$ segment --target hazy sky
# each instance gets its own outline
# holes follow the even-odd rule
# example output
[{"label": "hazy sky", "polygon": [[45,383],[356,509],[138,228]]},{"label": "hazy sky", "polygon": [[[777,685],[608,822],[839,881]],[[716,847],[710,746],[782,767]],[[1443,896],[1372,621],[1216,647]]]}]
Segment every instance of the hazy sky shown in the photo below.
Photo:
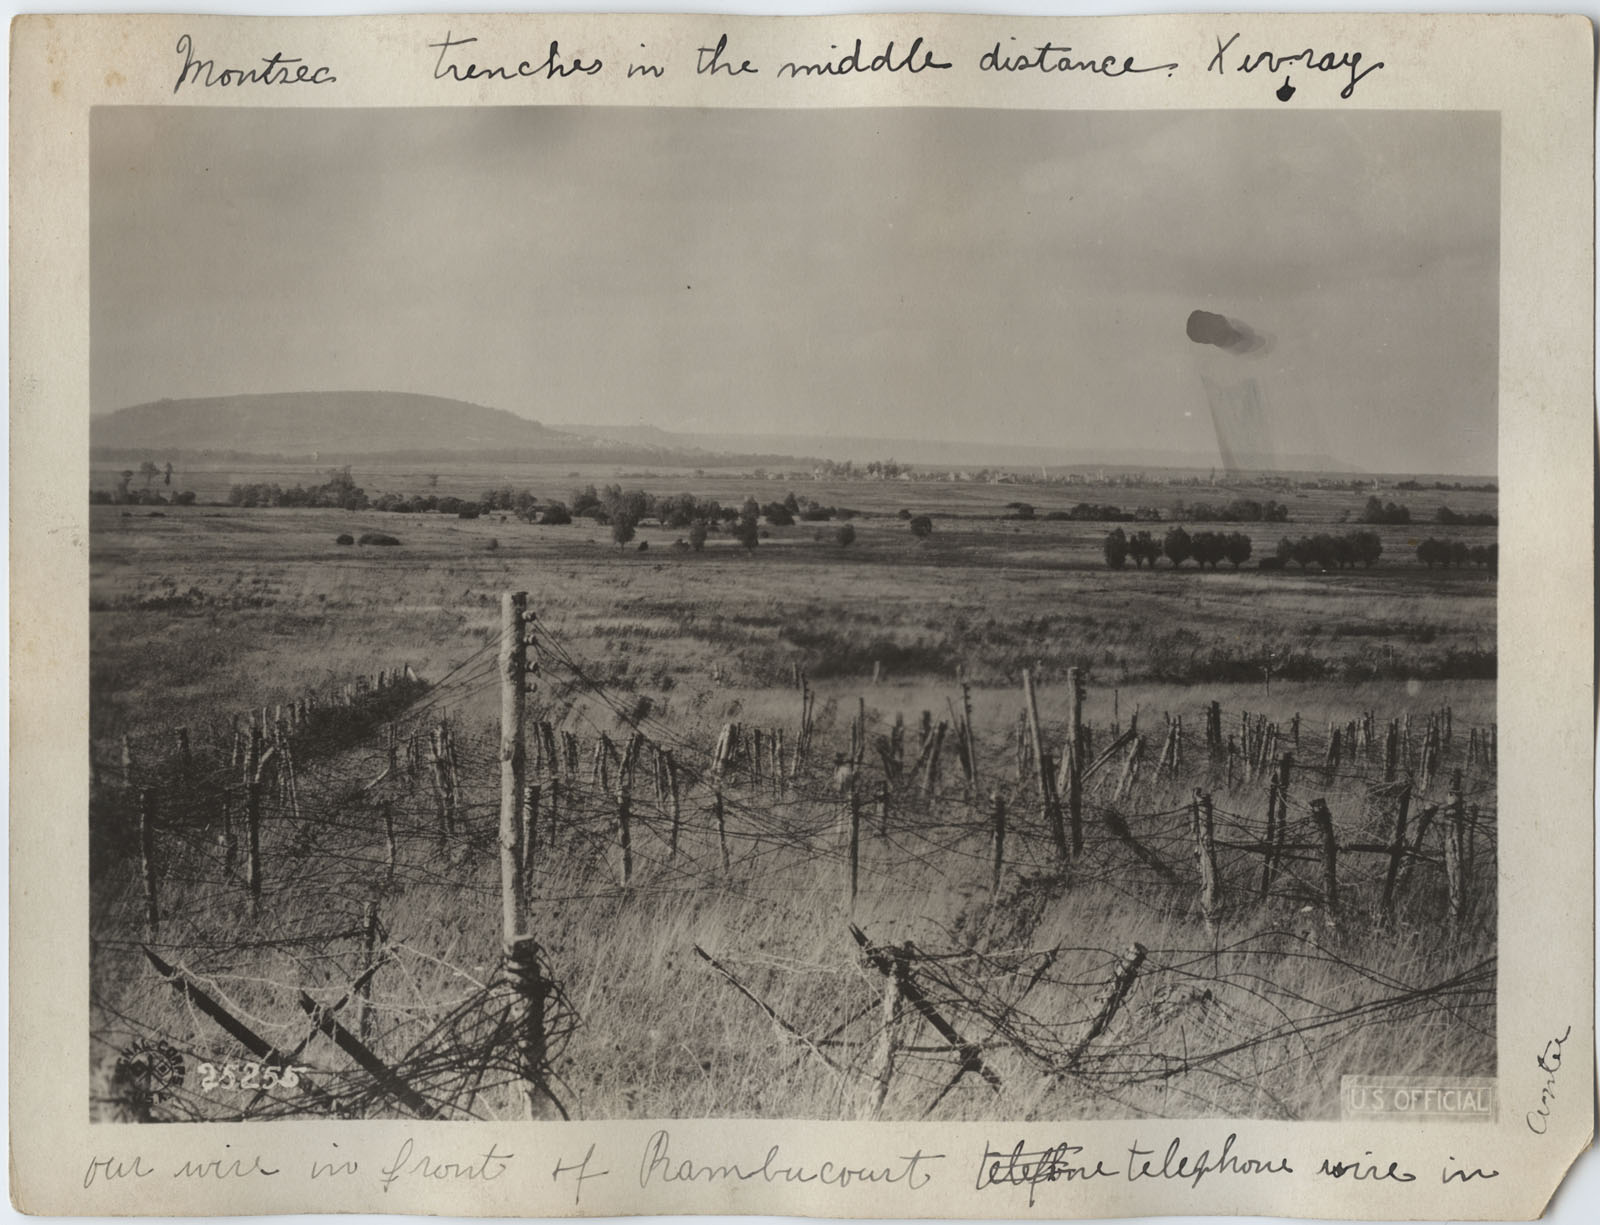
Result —
[{"label": "hazy sky", "polygon": [[[92,405],[96,413],[162,397],[315,389],[404,390],[462,398],[550,421],[646,422],[667,428],[883,435],[1106,449],[1190,450],[1207,463],[1217,452],[1203,381],[1255,381],[1279,452],[1322,451],[1374,470],[1495,472],[1499,232],[1499,126],[1495,114],[1406,112],[1036,112],[923,109],[800,111],[533,108],[381,110],[96,108],[91,153]],[[1240,356],[1189,341],[1184,323],[1195,308],[1227,315],[1267,340]]]}]

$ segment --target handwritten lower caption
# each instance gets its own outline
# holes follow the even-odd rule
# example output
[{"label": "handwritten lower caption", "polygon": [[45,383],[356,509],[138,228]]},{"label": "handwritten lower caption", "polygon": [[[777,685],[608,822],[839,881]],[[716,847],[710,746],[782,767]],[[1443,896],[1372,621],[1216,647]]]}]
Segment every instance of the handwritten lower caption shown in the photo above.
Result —
[{"label": "handwritten lower caption", "polygon": [[966,1155],[916,1149],[863,1159],[860,1153],[795,1152],[781,1143],[753,1143],[742,1152],[696,1147],[659,1128],[637,1150],[597,1153],[597,1144],[565,1153],[513,1151],[497,1140],[466,1139],[446,1152],[409,1137],[379,1157],[360,1156],[330,1140],[325,1151],[279,1164],[241,1145],[223,1144],[220,1152],[198,1151],[181,1162],[164,1164],[139,1153],[103,1153],[90,1158],[83,1175],[83,1188],[111,1193],[151,1180],[197,1184],[275,1181],[321,1186],[346,1183],[365,1191],[402,1194],[418,1186],[490,1184],[505,1180],[532,1194],[550,1194],[549,1204],[581,1208],[596,1186],[629,1190],[720,1185],[809,1186],[842,1192],[865,1188],[891,1188],[910,1197],[931,1187],[935,1194],[964,1183],[979,1193],[1009,1195],[1017,1206],[1060,1205],[1075,1184],[1099,1180],[1160,1185],[1191,1192],[1207,1182],[1295,1179],[1312,1182],[1415,1184],[1425,1196],[1427,1187],[1469,1188],[1500,1177],[1500,1170],[1450,1156],[1428,1164],[1414,1157],[1396,1159],[1373,1150],[1328,1154],[1315,1164],[1252,1145],[1230,1132],[1219,1146],[1200,1146],[1191,1136],[1163,1135],[1098,1148],[1064,1139],[1043,1143],[1022,1139],[988,1142]]},{"label": "handwritten lower caption", "polygon": [[[727,33],[695,49],[693,63],[669,64],[652,58],[646,45],[619,61],[566,49],[554,38],[529,55],[492,50],[474,36],[447,31],[441,40],[425,44],[433,81],[482,84],[518,81],[549,81],[617,75],[644,83],[682,72],[727,81],[771,76],[779,81],[836,79],[867,74],[921,75],[966,72],[1064,78],[1173,78],[1185,70],[1186,61],[1104,48],[1087,49],[1067,42],[1035,42],[1008,35],[975,54],[948,55],[924,35],[870,42],[860,38],[828,44],[783,61],[756,61],[733,45]],[[1262,81],[1278,101],[1288,103],[1299,91],[1292,81],[1331,83],[1340,99],[1350,100],[1365,79],[1386,66],[1358,49],[1259,45],[1241,31],[1215,35],[1215,48],[1203,47],[1186,65],[1208,78],[1242,74]],[[334,67],[283,51],[235,62],[201,52],[190,34],[180,36],[175,49],[179,64],[172,92],[329,86],[341,80]],[[1314,88],[1308,94],[1315,100],[1328,91]]]}]

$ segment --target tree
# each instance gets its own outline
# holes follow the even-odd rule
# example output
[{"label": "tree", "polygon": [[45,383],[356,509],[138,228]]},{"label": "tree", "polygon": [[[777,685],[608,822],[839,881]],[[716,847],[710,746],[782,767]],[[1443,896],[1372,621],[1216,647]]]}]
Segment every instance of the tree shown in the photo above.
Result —
[{"label": "tree", "polygon": [[911,518],[908,525],[913,536],[920,540],[929,538],[933,531],[933,524],[931,518],[926,515],[919,515]]},{"label": "tree", "polygon": [[777,527],[787,527],[794,525],[794,512],[785,502],[772,502],[762,509],[768,524]]},{"label": "tree", "polygon": [[145,480],[146,488],[149,488],[154,477],[160,474],[160,469],[154,462],[147,460],[140,463],[139,474],[143,476]]},{"label": "tree", "polygon": [[758,518],[752,515],[742,515],[739,520],[734,530],[735,539],[747,550],[754,550],[759,544],[760,531]]},{"label": "tree", "polygon": [[1149,531],[1139,531],[1128,540],[1128,552],[1135,562],[1137,568],[1142,568],[1148,562],[1153,569],[1162,548],[1153,538]]},{"label": "tree", "polygon": [[1242,533],[1229,533],[1224,543],[1225,558],[1237,571],[1242,564],[1249,559],[1252,553],[1252,542],[1249,536]]},{"label": "tree", "polygon": [[844,523],[836,531],[836,541],[841,546],[848,546],[854,543],[857,534],[852,524]]},{"label": "tree", "polygon": [[132,470],[122,470],[119,474],[116,501],[121,502],[126,502],[130,500],[129,482],[135,474]]},{"label": "tree", "polygon": [[1119,570],[1124,568],[1128,554],[1128,543],[1122,528],[1115,528],[1106,536],[1104,544],[1104,553],[1107,564],[1110,568]]},{"label": "tree", "polygon": [[1365,567],[1370,569],[1382,555],[1383,549],[1381,538],[1375,531],[1360,531],[1353,534],[1352,539],[1358,561]]},{"label": "tree", "polygon": [[165,465],[164,474],[164,484],[169,487],[172,485],[173,465],[169,460]]},{"label": "tree", "polygon": [[550,503],[546,506],[540,519],[540,523],[546,525],[566,525],[571,523],[571,515],[567,507],[559,501]]},{"label": "tree", "polygon": [[689,527],[689,543],[695,552],[701,552],[705,545],[708,533],[707,524],[703,521],[696,521]]},{"label": "tree", "polygon": [[1167,532],[1162,547],[1164,555],[1172,561],[1175,569],[1191,556],[1192,546],[1190,535],[1181,527],[1174,527]]},{"label": "tree", "polygon": [[1428,538],[1419,543],[1416,549],[1416,556],[1427,568],[1432,569],[1435,564],[1443,564],[1448,566],[1448,551],[1439,541],[1432,538]]},{"label": "tree", "polygon": [[635,534],[635,521],[629,513],[614,513],[612,518],[611,529],[612,538],[618,545],[620,549],[633,539]]}]

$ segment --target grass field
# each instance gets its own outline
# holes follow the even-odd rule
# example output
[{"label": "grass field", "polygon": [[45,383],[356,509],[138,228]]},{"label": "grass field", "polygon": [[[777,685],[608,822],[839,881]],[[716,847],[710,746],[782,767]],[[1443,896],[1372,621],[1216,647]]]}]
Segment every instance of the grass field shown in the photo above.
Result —
[{"label": "grass field", "polygon": [[[502,1115],[516,1108],[491,1055],[504,1035],[482,1019],[498,949],[496,688],[491,663],[503,590],[526,590],[544,643],[530,706],[583,743],[584,769],[540,775],[560,794],[534,861],[534,925],[561,996],[560,1092],[573,1111],[591,1116],[1014,1117],[1229,1114],[1327,1118],[1342,1073],[1492,1075],[1495,791],[1492,763],[1467,759],[1467,735],[1494,724],[1495,577],[1418,567],[1413,549],[1424,534],[1492,541],[1494,528],[1385,527],[1378,566],[1344,573],[1107,569],[1100,554],[1106,524],[1001,520],[1007,501],[1061,510],[1080,500],[1156,506],[1261,494],[1247,490],[845,482],[798,485],[676,472],[621,482],[737,502],[796,493],[860,510],[849,547],[828,522],[773,529],[752,553],[715,534],[702,554],[673,547],[681,533],[645,524],[625,551],[601,527],[342,511],[91,508],[91,743],[100,774],[94,820],[124,839],[131,802],[114,766],[123,734],[170,797],[158,823],[163,955],[288,1047],[304,1024],[294,993],[332,999],[362,971],[365,907],[375,906],[390,959],[372,987],[373,1047],[451,1115]],[[1398,802],[1377,750],[1322,770],[1331,724],[1410,717],[1417,742],[1394,780],[1436,824],[1418,844],[1393,915],[1383,913],[1384,855],[1344,855],[1340,913],[1329,916],[1312,852],[1296,852],[1270,889],[1260,882],[1270,787],[1204,750],[1201,718],[1212,700],[1241,739],[1241,713],[1300,728],[1289,842],[1315,844],[1310,801],[1326,799],[1342,847],[1388,842]],[[235,715],[405,664],[439,687],[334,745],[297,747],[298,794],[274,790],[261,837],[266,883],[258,915],[222,867],[215,829],[222,803],[238,805],[236,771],[222,766]],[[860,707],[869,739],[921,715],[956,722],[962,680],[970,683],[977,780],[946,757],[940,780],[890,782],[868,753],[855,921],[877,945],[906,949],[927,997],[977,1043],[1000,1091],[971,1075],[941,1094],[960,1065],[915,1015],[884,1021],[883,985],[849,936],[847,809],[832,775]],[[158,1036],[198,1059],[226,1042],[138,960],[143,881],[136,857],[99,864],[92,889],[97,1063]],[[1086,849],[1063,865],[1016,747],[1023,668],[1040,687],[1040,720],[1059,749],[1067,668],[1081,669],[1096,752],[1136,719],[1147,740],[1143,773],[1119,794],[1117,759],[1085,792]],[[615,791],[586,773],[600,733],[620,746],[636,731],[684,766],[683,823],[673,855],[668,802],[642,774],[624,888]],[[720,837],[709,751],[725,723],[800,734],[799,671],[816,691],[812,754],[778,779],[748,760],[726,780]],[[457,827],[443,840],[426,774],[385,775],[383,746],[446,721],[460,745]],[[1289,501],[1290,524],[1206,525],[1250,533],[1258,559],[1282,537],[1353,528],[1365,495],[1314,489]],[[556,499],[611,472],[443,470],[437,491],[473,494],[508,483]],[[1197,787],[1215,799],[1222,914],[1202,923],[1190,806]],[[1457,768],[1476,902],[1452,921],[1441,847]],[[305,1056],[348,1113],[405,1114],[318,1043]],[[1150,952],[1105,1034],[1076,1049],[1130,943]],[[1492,493],[1383,493],[1427,519],[1439,501],[1463,511],[1494,510]],[[1422,791],[1421,740],[1428,717],[1449,707],[1456,733]],[[243,1103],[187,1094],[156,1117],[230,1117]],[[172,729],[184,725],[206,765],[198,777],[171,778]],[[1168,715],[1183,717],[1189,748],[1181,767],[1154,769]],[[1013,814],[998,890],[992,875],[992,792]],[[698,945],[807,1039],[777,1028],[699,956]],[[370,492],[421,490],[424,473],[399,468],[357,476]],[[394,533],[396,548],[335,546],[336,534]],[[1133,855],[1111,831],[1120,818],[1165,871]],[[934,516],[933,536],[914,540],[899,510]],[[178,483],[212,497],[236,470]],[[385,810],[398,834],[392,876],[383,831]],[[306,1108],[278,1093],[260,1115]],[[241,478],[316,481],[315,470]]]}]

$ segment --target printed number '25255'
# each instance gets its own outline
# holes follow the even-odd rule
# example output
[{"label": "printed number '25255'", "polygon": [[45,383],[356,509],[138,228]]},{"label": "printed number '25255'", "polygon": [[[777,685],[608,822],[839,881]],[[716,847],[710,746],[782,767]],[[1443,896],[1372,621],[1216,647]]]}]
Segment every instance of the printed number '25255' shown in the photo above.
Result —
[{"label": "printed number '25255'", "polygon": [[206,1092],[221,1090],[270,1090],[277,1087],[294,1090],[300,1083],[300,1074],[310,1070],[307,1066],[263,1064],[251,1061],[238,1066],[231,1060],[218,1065],[203,1061],[196,1069],[201,1078],[201,1089]]}]

